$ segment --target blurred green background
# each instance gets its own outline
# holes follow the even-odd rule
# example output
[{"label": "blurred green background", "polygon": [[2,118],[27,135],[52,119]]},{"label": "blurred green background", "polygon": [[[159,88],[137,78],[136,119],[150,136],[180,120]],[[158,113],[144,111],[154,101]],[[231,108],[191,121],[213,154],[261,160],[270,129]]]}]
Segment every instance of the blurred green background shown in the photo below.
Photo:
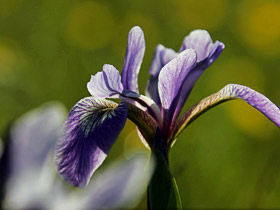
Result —
[{"label": "blurred green background", "polygon": [[[140,89],[143,94],[149,76],[148,71],[156,45],[160,43],[168,47],[178,50],[184,38],[190,31],[199,28],[208,30],[214,41],[219,40],[225,43],[226,47],[224,51],[211,67],[204,73],[195,86],[185,108],[218,90],[228,83],[236,83],[246,85],[264,94],[279,106],[280,104],[280,1],[244,0],[190,0],[186,1],[174,0],[97,1],[67,0],[0,0],[0,137],[4,134],[8,124],[27,111],[51,100],[61,101],[70,109],[78,100],[89,95],[85,84],[90,80],[90,75],[102,70],[102,65],[106,63],[113,64],[121,71],[126,48],[127,34],[132,26],[137,25],[141,26],[145,34],[146,44],[146,51],[139,78]],[[206,113],[184,131],[173,148],[171,155],[171,164],[173,173],[177,180],[184,208],[280,208],[280,130],[257,111],[240,101],[233,101],[222,105]],[[118,156],[127,155],[130,151],[144,148],[138,138],[133,124],[128,122],[104,164],[108,164]],[[145,198],[139,207],[146,207]]]}]

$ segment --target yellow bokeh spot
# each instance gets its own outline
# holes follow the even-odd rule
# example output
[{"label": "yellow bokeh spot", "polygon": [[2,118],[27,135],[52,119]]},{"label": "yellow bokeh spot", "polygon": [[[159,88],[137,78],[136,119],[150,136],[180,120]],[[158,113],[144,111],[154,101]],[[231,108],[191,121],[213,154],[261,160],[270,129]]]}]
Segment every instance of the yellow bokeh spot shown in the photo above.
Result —
[{"label": "yellow bokeh spot", "polygon": [[263,54],[269,56],[274,55],[278,55],[280,52],[280,1],[257,1],[249,0],[243,2],[240,6],[238,12],[237,31],[243,38],[246,43]]},{"label": "yellow bokeh spot", "polygon": [[3,82],[7,79],[7,75],[8,77],[14,69],[14,68],[17,64],[19,59],[15,51],[9,47],[5,45],[0,43],[0,81]]},{"label": "yellow bokeh spot", "polygon": [[123,132],[127,133],[126,134],[124,138],[124,153],[126,157],[128,157],[132,154],[130,153],[134,153],[138,151],[148,151],[148,150],[141,141],[137,133],[136,126],[132,122],[128,120],[124,129]]},{"label": "yellow bokeh spot", "polygon": [[176,24],[181,24],[182,27],[187,26],[191,28],[196,28],[211,29],[216,28],[222,24],[227,12],[228,4],[228,0],[190,0],[186,1],[182,0],[175,0],[173,1],[175,8],[174,17],[177,19]]},{"label": "yellow bokeh spot", "polygon": [[224,106],[226,110],[229,114],[235,123],[237,127],[238,127],[249,135],[253,137],[257,140],[265,140],[266,138],[270,138],[272,137],[279,132],[277,127],[261,113],[257,110],[240,100],[235,100],[230,102],[229,102],[225,105]]},{"label": "yellow bokeh spot", "polygon": [[103,5],[93,1],[86,1],[74,6],[69,12],[66,19],[66,35],[68,39],[73,44],[81,48],[88,49],[96,49],[102,47],[110,42],[114,35],[114,23],[113,18],[108,8]]}]

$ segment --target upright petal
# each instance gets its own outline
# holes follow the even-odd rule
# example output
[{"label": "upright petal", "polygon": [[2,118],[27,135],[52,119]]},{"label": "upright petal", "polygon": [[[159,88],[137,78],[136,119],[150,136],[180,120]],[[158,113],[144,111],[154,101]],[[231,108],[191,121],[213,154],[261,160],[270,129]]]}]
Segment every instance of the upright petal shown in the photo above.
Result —
[{"label": "upright petal", "polygon": [[160,107],[161,107],[161,103],[158,90],[158,77],[150,76],[150,80],[149,78],[148,82],[146,86],[146,89],[145,94],[149,97]]},{"label": "upright petal", "polygon": [[123,85],[122,85],[120,76],[118,70],[112,65],[107,64],[103,65],[103,71],[97,73],[93,76],[92,74],[90,82],[87,83],[87,88],[91,95],[100,98],[118,98],[120,93],[122,93],[123,89]]},{"label": "upright petal", "polygon": [[134,26],[129,33],[128,39],[127,48],[124,65],[122,72],[122,76],[121,80],[124,87],[124,88],[138,93],[138,76],[142,62],[145,50],[145,44],[144,35],[142,29],[138,26]]},{"label": "upright petal", "polygon": [[169,109],[170,106],[173,101],[179,92],[180,89],[186,77],[191,69],[192,69],[196,62],[196,54],[194,50],[190,49],[188,49],[179,54],[179,55],[162,68],[159,75],[159,81],[158,86],[160,99],[162,104],[163,109]]},{"label": "upright petal", "polygon": [[156,48],[153,60],[150,68],[150,72],[149,72],[151,76],[147,84],[146,91],[146,95],[147,95],[151,98],[160,106],[160,100],[158,90],[158,76],[162,67],[166,65],[166,64],[177,56],[177,53],[173,50],[169,48],[166,48],[162,45],[158,45]]},{"label": "upright petal", "polygon": [[180,132],[185,128],[198,117],[203,113],[209,109],[221,103],[229,100],[238,98],[243,100],[258,110],[262,113],[275,124],[280,128],[280,109],[266,97],[250,88],[245,86],[234,84],[229,84],[216,93],[205,98],[195,105],[190,108],[186,113],[184,113],[177,123],[176,128],[175,126],[174,132],[173,139],[176,139]]},{"label": "upright petal", "polygon": [[177,54],[174,50],[169,48],[165,48],[163,45],[159,44],[156,48],[155,52],[150,69],[149,74],[155,77],[158,77],[159,73],[163,66],[164,66],[170,61],[177,56]]},{"label": "upright petal", "polygon": [[188,35],[184,40],[181,50],[186,49],[194,49],[197,54],[197,62],[196,66],[192,69],[184,82],[182,86],[182,90],[180,92],[180,96],[178,97],[178,101],[176,101],[176,107],[174,111],[174,115],[173,117],[175,121],[185,103],[192,89],[196,82],[205,70],[211,65],[224,49],[225,45],[217,40],[214,44],[208,32],[204,30],[195,30]]},{"label": "upright petal", "polygon": [[211,62],[205,62],[209,65],[204,68],[207,68],[218,56],[224,48],[224,44],[222,42],[216,41],[214,44],[209,34],[206,30],[194,30],[187,36],[186,36],[184,40],[181,48],[180,51],[182,51],[186,49],[193,49],[196,51],[197,55],[197,61],[198,63],[205,60],[206,59],[209,61],[211,60]]},{"label": "upright petal", "polygon": [[58,143],[56,151],[57,169],[61,177],[70,183],[75,186],[83,187],[86,186],[92,174],[103,162],[125,124],[127,115],[127,106],[122,101],[118,106],[116,103],[103,99],[99,99],[92,97],[88,97],[79,101],[71,110],[65,123],[63,133]]},{"label": "upright petal", "polygon": [[181,48],[180,51],[183,51],[187,49],[194,49],[197,53],[197,62],[199,62],[205,59],[209,54],[209,49],[212,43],[213,43],[211,38],[209,34],[206,30],[194,30],[187,36],[186,36],[184,40]]},{"label": "upright petal", "polygon": [[225,47],[225,46],[222,42],[218,41],[215,42],[215,43],[211,45],[209,50],[209,54],[208,58],[209,57],[207,65],[208,66],[213,63],[223,50]]}]

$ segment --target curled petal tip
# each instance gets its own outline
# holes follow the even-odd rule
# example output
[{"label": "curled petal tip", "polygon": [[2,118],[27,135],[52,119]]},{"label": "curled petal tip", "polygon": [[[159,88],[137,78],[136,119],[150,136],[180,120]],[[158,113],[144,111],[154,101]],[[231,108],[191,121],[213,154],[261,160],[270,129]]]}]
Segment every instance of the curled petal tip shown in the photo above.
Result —
[{"label": "curled petal tip", "polygon": [[88,91],[89,91],[91,95],[100,98],[118,98],[120,93],[123,91],[123,85],[122,85],[120,76],[118,70],[112,65],[106,64],[102,66],[104,67],[102,72],[98,72],[94,75],[92,75],[90,80],[87,84]]},{"label": "curled petal tip", "polygon": [[[190,34],[184,38],[183,44],[181,48],[181,51],[191,48],[195,50],[197,53],[197,62],[200,62],[209,59],[213,61],[208,63],[208,66],[215,60],[224,48],[224,44],[218,41],[217,40],[214,44],[209,33],[205,30],[198,29],[193,31]],[[216,54],[214,59],[211,55]],[[220,52],[216,53],[217,50]]]},{"label": "curled petal tip", "polygon": [[277,106],[267,98],[267,97],[260,93],[248,87],[236,84],[230,84],[226,86],[221,90],[221,95],[238,98],[243,100],[247,102],[247,103],[255,108],[261,112],[269,119],[275,124],[279,127],[280,127],[280,110],[278,106]]}]

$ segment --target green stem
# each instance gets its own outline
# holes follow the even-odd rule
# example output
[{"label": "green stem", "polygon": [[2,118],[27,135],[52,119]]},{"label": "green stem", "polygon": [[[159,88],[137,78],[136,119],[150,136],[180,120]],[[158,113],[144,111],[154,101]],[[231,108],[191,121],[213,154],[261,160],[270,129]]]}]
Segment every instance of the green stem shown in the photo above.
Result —
[{"label": "green stem", "polygon": [[154,164],[154,172],[148,187],[148,209],[182,209],[181,201],[180,196],[176,182],[170,171],[168,163],[168,157],[166,151],[159,147],[154,147],[152,150],[151,160]]}]

